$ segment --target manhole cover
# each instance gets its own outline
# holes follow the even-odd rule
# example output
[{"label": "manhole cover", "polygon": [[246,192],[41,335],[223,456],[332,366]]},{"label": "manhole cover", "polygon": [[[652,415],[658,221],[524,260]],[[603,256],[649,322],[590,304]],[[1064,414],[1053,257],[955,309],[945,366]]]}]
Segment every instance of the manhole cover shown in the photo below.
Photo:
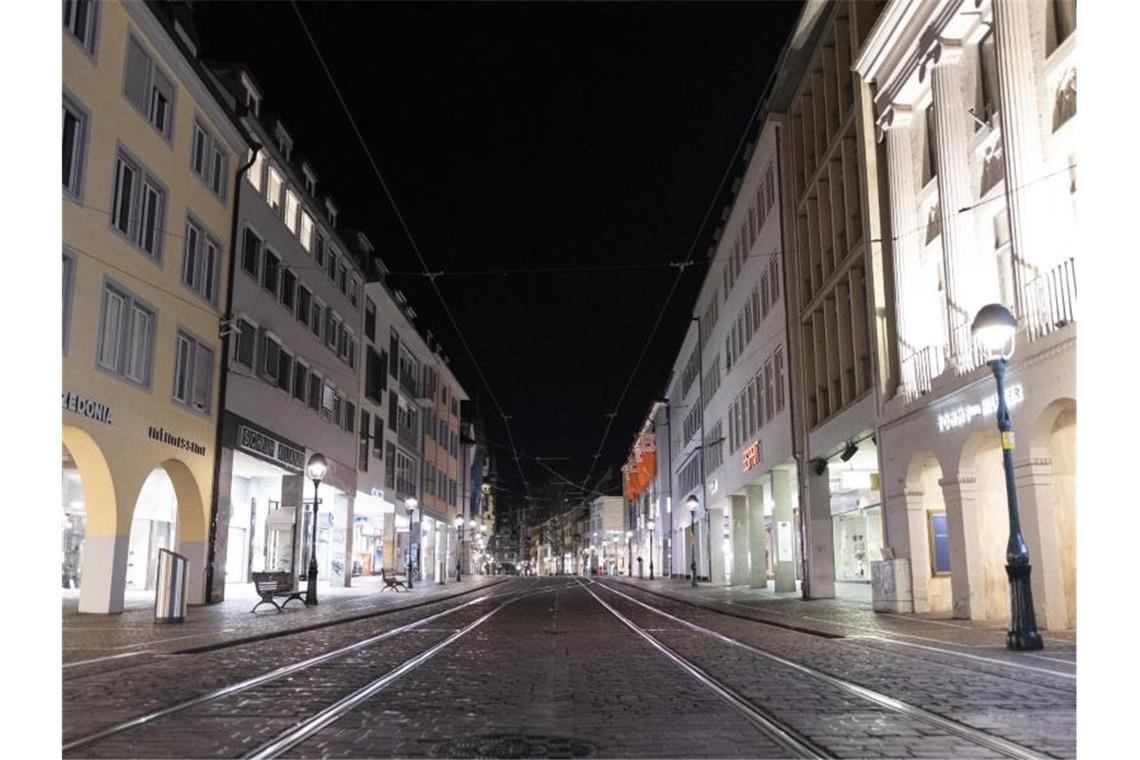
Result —
[{"label": "manhole cover", "polygon": [[481,736],[465,738],[442,743],[436,746],[433,756],[437,758],[482,758],[506,760],[520,758],[589,758],[594,752],[594,746],[584,741],[562,737],[542,736],[515,734],[490,734]]}]

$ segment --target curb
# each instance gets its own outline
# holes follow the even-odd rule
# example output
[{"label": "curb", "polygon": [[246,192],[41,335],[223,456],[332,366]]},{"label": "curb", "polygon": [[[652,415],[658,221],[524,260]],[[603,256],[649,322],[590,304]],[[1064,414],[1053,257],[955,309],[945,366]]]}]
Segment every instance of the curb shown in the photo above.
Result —
[{"label": "curb", "polygon": [[377,617],[422,607],[484,590],[506,582],[508,578],[504,578],[470,589],[419,601],[415,603],[341,617],[302,626],[239,638],[221,642],[172,651],[164,654],[179,655],[204,653],[237,646],[325,628],[333,626]]},{"label": "curb", "polygon": [[809,635],[829,639],[841,639],[846,638],[846,634],[837,634],[765,618],[757,618],[732,610],[722,609],[707,603],[702,603],[666,593],[662,591],[645,588],[640,585],[614,578],[619,584],[635,589],[641,590],[649,594],[680,603],[732,617],[774,627],[791,630]]}]

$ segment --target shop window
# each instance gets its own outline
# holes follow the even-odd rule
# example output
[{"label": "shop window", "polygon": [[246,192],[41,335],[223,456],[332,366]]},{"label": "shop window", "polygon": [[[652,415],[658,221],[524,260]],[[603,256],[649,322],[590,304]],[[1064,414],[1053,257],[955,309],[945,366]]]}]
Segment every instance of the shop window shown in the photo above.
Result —
[{"label": "shop window", "polygon": [[931,549],[932,574],[936,576],[951,574],[950,557],[950,542],[947,515],[943,512],[929,514],[929,529]]}]

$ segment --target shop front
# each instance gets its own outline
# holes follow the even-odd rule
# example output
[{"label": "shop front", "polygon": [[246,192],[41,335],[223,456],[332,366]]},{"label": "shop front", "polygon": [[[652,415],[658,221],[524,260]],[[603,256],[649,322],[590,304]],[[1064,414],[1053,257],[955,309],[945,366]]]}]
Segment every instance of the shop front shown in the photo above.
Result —
[{"label": "shop front", "polygon": [[829,468],[830,480],[835,576],[836,583],[860,583],[869,584],[871,580],[871,563],[882,559],[883,539],[882,509],[877,468],[877,455],[871,445],[847,463],[834,465]]}]

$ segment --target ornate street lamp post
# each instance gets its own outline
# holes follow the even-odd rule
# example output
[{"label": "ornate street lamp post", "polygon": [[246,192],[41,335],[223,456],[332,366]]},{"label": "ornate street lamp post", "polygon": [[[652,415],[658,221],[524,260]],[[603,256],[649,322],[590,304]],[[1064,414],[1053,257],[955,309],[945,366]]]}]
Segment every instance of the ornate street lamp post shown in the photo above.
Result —
[{"label": "ornate street lamp post", "polygon": [[1012,451],[1015,445],[1010,415],[1005,396],[1004,376],[1007,364],[1013,353],[1017,321],[1007,308],[999,304],[989,304],[981,308],[972,323],[972,331],[977,347],[981,350],[995,377],[998,398],[997,421],[1001,437],[1002,454],[1006,486],[1010,535],[1007,546],[1007,574],[1010,583],[1011,603],[1011,622],[1007,637],[1007,648],[1015,650],[1039,650],[1043,648],[1043,640],[1037,630],[1030,583],[1031,571],[1029,552],[1020,528],[1018,505],[1013,469]]},{"label": "ornate street lamp post", "polygon": [[649,579],[654,581],[654,536],[655,522],[651,517],[647,522],[647,527],[650,533],[649,550]]},{"label": "ornate street lamp post", "polygon": [[695,496],[690,496],[686,503],[690,513],[690,544],[691,562],[690,566],[691,572],[691,586],[696,587],[697,583],[696,539],[695,532],[695,516],[699,502]]},{"label": "ornate street lamp post", "polygon": [[418,500],[413,497],[408,497],[405,501],[409,523],[409,543],[407,559],[407,586],[410,591],[413,587],[413,553],[418,547],[418,536],[413,535],[414,517],[415,510],[418,505]]},{"label": "ornate street lamp post", "polygon": [[307,574],[307,586],[305,604],[309,606],[318,606],[317,587],[318,562],[316,557],[317,547],[317,523],[319,503],[319,485],[326,475],[328,467],[326,459],[319,453],[314,453],[310,458],[307,464],[307,473],[314,484],[314,491],[312,515],[312,538],[310,558]]}]

